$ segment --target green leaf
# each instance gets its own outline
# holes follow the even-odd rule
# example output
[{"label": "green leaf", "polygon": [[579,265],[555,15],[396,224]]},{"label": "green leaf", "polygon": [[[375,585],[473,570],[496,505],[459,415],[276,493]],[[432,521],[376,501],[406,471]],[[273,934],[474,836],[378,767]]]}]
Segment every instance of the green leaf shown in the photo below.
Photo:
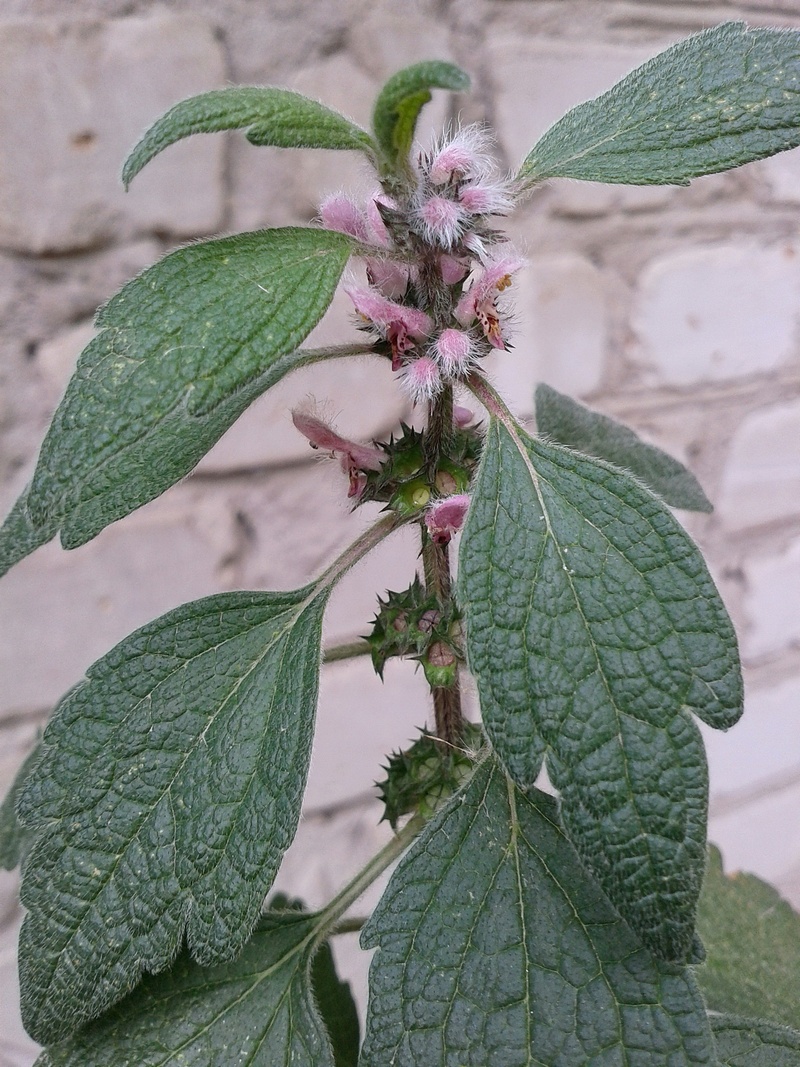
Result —
[{"label": "green leaf", "polygon": [[64,548],[74,548],[91,539],[107,525],[154,498],[188,473],[242,412],[258,396],[309,357],[294,351],[326,311],[353,246],[346,236],[326,230],[289,228],[248,234],[192,245],[174,252],[126,285],[101,311],[96,322],[101,332],[85,349],[44,442],[32,482],[0,531],[0,574],[59,531]]},{"label": "green leaf", "polygon": [[679,523],[654,495],[613,466],[532,438],[508,417],[505,425],[492,417],[459,551],[460,602],[465,614],[468,662],[477,680],[484,725],[492,743],[514,779],[525,789],[535,781],[546,753],[550,777],[561,795],[562,815],[570,838],[613,902],[654,952],[666,959],[683,960],[689,952],[705,860],[707,773],[702,741],[690,711],[718,729],[733,725],[741,711],[741,680],[734,631],[701,556]]},{"label": "green leaf", "polygon": [[534,181],[557,177],[626,184],[686,184],[693,177],[723,171],[800,145],[800,33],[791,30],[749,29],[743,22],[729,22],[687,38],[642,65],[601,96],[573,108],[545,133],[521,165],[519,176]]},{"label": "green leaf", "polygon": [[239,1064],[261,1067],[292,1063],[292,1067],[339,1067],[349,1061],[334,1060],[326,1031],[312,995],[310,969],[317,927],[315,917],[290,912],[265,914],[241,955],[235,961],[210,968],[200,967],[184,951],[168,972],[146,977],[137,989],[111,1011],[70,1038],[52,1046],[38,1059],[36,1067],[207,1067],[232,1067]]},{"label": "green leaf", "polygon": [[731,1016],[711,1016],[711,1025],[717,1047],[720,1067],[800,1067],[800,1033],[768,1022]]},{"label": "green leaf", "polygon": [[17,816],[16,809],[17,801],[22,788],[32,768],[40,756],[40,746],[38,742],[21,765],[0,808],[0,868],[10,871],[17,867],[24,859],[28,852],[32,843],[32,836],[22,825]]},{"label": "green leaf", "polygon": [[514,787],[491,757],[478,768],[469,784],[431,823],[402,859],[362,936],[364,948],[378,948],[370,970],[370,997],[362,1067],[458,1067],[468,1064],[478,1067],[569,1067],[586,1064],[713,1065],[712,1043],[702,999],[688,970],[655,960],[611,907],[599,887],[585,871],[559,825],[555,800],[535,789],[524,795]]},{"label": "green leaf", "polygon": [[545,384],[539,384],[535,397],[537,430],[556,443],[609,462],[630,472],[655,492],[671,507],[710,513],[713,508],[694,475],[682,464],[661,450],[646,443],[632,430],[609,417],[593,411]]},{"label": "green leaf", "polygon": [[339,113],[296,92],[274,87],[229,87],[194,96],[175,105],[149,128],[127,158],[123,168],[122,179],[126,187],[148,162],[168,146],[189,135],[244,128],[248,140],[255,145],[268,145],[286,148],[314,148],[374,151],[374,143],[368,133]]},{"label": "green leaf", "polygon": [[373,126],[377,142],[391,167],[405,159],[411,147],[418,117],[422,108],[431,98],[430,89],[439,88],[454,91],[464,91],[469,88],[470,82],[469,76],[457,66],[443,61],[424,61],[398,71],[387,81],[376,100],[373,113]]},{"label": "green leaf", "polygon": [[698,930],[706,946],[707,960],[696,973],[709,1008],[713,1011],[748,1016],[758,1016],[791,1026],[800,1024],[800,917],[774,888],[752,875],[739,873],[729,876],[724,875],[721,854],[712,847],[698,911]]},{"label": "green leaf", "polygon": [[319,947],[312,964],[312,985],[315,999],[333,1048],[335,1067],[357,1067],[360,1041],[360,1026],[356,1004],[349,983],[339,979],[330,945],[326,942]]},{"label": "green leaf", "polygon": [[44,733],[42,758],[25,785],[17,807],[23,822],[38,833],[24,872],[22,900],[28,911],[19,941],[23,1016],[29,1034],[42,1043],[58,1040],[111,1005],[133,987],[145,971],[158,972],[171,964],[186,937],[190,953],[204,966],[231,959],[241,950],[254,926],[282,856],[295,834],[309,761],[317,699],[322,615],[332,578],[297,591],[281,593],[232,593],[213,596],[178,608],[134,633],[89,669],[86,681],[67,696]]}]

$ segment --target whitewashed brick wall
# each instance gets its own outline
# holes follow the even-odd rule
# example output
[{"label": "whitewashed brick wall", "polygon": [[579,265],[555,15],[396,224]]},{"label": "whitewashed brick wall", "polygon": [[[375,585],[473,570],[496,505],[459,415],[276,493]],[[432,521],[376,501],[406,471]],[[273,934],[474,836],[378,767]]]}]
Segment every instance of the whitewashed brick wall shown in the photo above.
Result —
[{"label": "whitewashed brick wall", "polygon": [[[453,115],[494,121],[504,162],[514,166],[555,118],[683,35],[729,18],[800,28],[800,0],[675,0],[304,0],[256,4],[243,0],[70,0],[5,0],[0,10],[0,510],[5,512],[29,476],[44,429],[91,327],[91,315],[123,282],[178,242],[215,233],[309,221],[321,194],[349,184],[369,188],[363,165],[348,155],[255,149],[234,135],[190,139],[152,162],[126,197],[117,181],[121,161],[144,127],[178,98],[229,83],[287,84],[318,97],[366,123],[377,87],[396,68],[422,58],[452,58],[472,73],[477,92],[465,100],[436,99],[422,133]],[[729,866],[758,871],[800,906],[800,309],[800,150],[680,189],[632,189],[561,182],[539,190],[511,228],[531,261],[518,290],[517,347],[494,360],[494,375],[519,413],[531,414],[534,383],[542,379],[623,419],[691,465],[718,507],[714,515],[684,517],[707,556],[738,626],[746,668],[748,713],[727,736],[707,731],[712,781],[711,837],[723,848]],[[230,588],[290,588],[314,575],[368,518],[350,514],[332,470],[315,462],[288,420],[288,407],[310,394],[329,404],[343,433],[362,438],[384,431],[406,412],[386,369],[353,360],[291,378],[252,408],[184,483],[74,553],[46,545],[0,581],[0,789],[3,793],[54,703],[94,660],[131,630],[183,601]],[[384,838],[371,790],[383,753],[404,743],[426,716],[426,688],[409,663],[390,663],[383,686],[362,661],[326,667],[305,819],[281,877],[281,885],[320,904]],[[349,575],[334,598],[327,624],[331,641],[365,632],[377,591],[405,586],[416,564],[414,543],[400,540]],[[0,876],[0,1067],[23,1067],[36,1056],[18,1021],[15,986],[16,874]],[[338,300],[316,337],[337,342],[351,335],[347,307]],[[366,966],[350,937],[341,955],[362,986]]]}]

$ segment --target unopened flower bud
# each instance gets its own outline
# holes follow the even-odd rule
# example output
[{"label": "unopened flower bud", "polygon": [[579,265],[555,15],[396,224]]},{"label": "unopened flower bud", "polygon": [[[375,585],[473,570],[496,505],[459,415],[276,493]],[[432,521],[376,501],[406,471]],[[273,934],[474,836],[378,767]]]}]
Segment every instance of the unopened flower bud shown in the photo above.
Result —
[{"label": "unopened flower bud", "polygon": [[323,200],[320,206],[320,216],[323,223],[327,228],[352,236],[362,241],[368,241],[369,237],[366,218],[361,210],[348,196],[341,194],[334,194]]},{"label": "unopened flower bud", "polygon": [[432,400],[442,389],[442,378],[438,367],[434,359],[429,356],[421,356],[405,364],[404,368],[403,383],[412,401],[416,404]]},{"label": "unopened flower bud", "polygon": [[444,329],[433,344],[440,368],[446,378],[458,377],[468,373],[475,361],[474,346],[472,339],[467,332],[456,329]]},{"label": "unopened flower bud", "polygon": [[466,217],[464,209],[455,201],[439,196],[433,196],[426,200],[419,206],[418,215],[423,235],[428,242],[449,249],[456,243],[462,232]]}]

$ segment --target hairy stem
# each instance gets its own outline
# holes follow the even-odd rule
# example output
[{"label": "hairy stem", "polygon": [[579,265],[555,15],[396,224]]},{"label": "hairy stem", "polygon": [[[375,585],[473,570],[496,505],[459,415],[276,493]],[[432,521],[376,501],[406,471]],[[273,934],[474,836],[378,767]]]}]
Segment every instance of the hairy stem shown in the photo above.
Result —
[{"label": "hairy stem", "polygon": [[335,931],[341,932],[341,919],[348,909],[383,872],[403,853],[425,825],[425,819],[418,814],[413,816],[399,832],[355,876],[329,903],[320,914],[315,936],[317,941],[323,940]]}]

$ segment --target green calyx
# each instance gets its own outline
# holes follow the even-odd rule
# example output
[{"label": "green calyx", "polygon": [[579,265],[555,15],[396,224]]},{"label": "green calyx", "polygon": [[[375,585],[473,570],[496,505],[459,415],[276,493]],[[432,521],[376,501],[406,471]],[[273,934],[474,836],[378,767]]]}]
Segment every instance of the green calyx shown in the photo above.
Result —
[{"label": "green calyx", "polygon": [[455,430],[442,452],[432,476],[426,468],[422,433],[402,424],[400,437],[380,445],[388,455],[380,470],[367,472],[367,482],[358,502],[383,501],[391,509],[406,518],[422,512],[432,499],[466,492],[480,455],[481,437],[474,428]]},{"label": "green calyx", "polygon": [[416,575],[408,589],[398,592],[388,591],[386,599],[379,599],[379,610],[374,620],[372,631],[366,638],[370,646],[374,670],[382,678],[386,660],[393,656],[412,656],[420,661],[431,686],[448,685],[454,683],[458,662],[462,657],[459,641],[461,634],[460,617],[455,605],[451,603],[444,609],[435,596],[427,592]]},{"label": "green calyx", "polygon": [[420,736],[409,749],[391,754],[385,768],[387,778],[376,784],[385,809],[383,817],[395,829],[400,816],[418,812],[424,819],[429,819],[467,779],[476,764],[483,742],[483,736],[480,726],[465,721],[463,736],[463,748],[443,748],[437,738],[427,730],[421,730]]}]

